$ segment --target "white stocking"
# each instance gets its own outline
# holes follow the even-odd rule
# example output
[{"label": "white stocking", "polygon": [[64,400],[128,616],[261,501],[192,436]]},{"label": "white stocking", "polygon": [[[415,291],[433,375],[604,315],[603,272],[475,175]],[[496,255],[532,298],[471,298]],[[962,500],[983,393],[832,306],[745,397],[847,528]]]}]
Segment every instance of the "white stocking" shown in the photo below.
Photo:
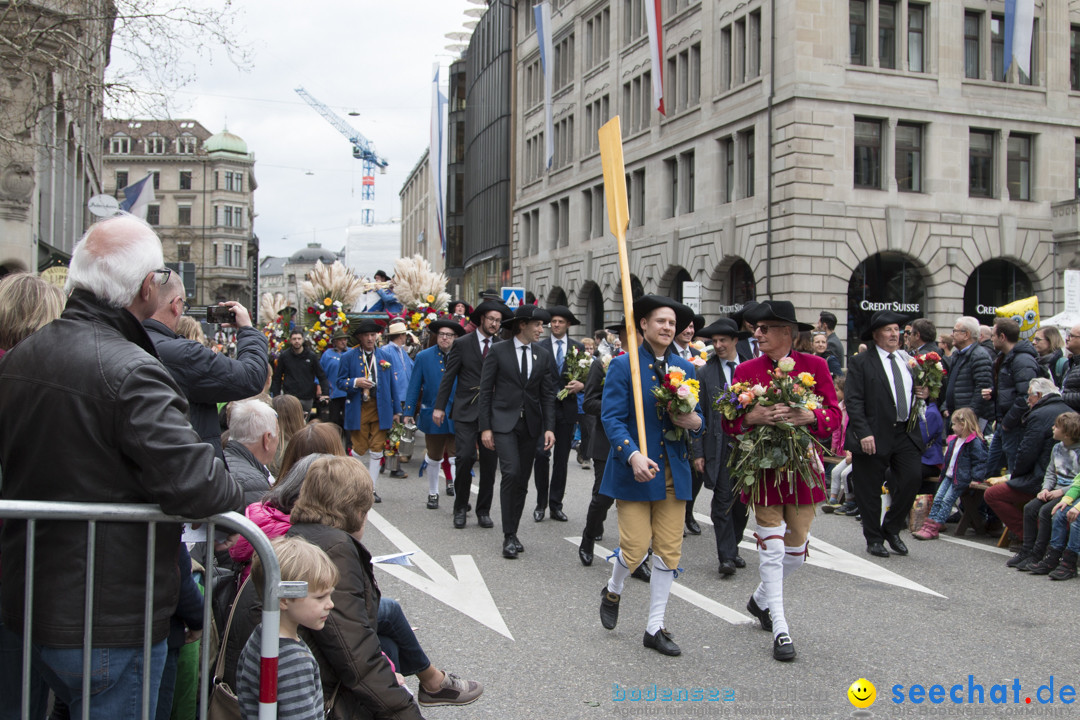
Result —
[{"label": "white stocking", "polygon": [[623,591],[625,581],[631,572],[623,560],[620,552],[615,552],[612,574],[608,584],[608,590],[614,594],[621,595]]},{"label": "white stocking", "polygon": [[439,462],[425,455],[425,462],[427,463],[426,472],[428,476],[429,491],[428,495],[437,495],[439,490],[439,476],[441,472],[441,468]]},{"label": "white stocking", "polygon": [[783,578],[785,579],[792,573],[804,564],[808,552],[809,536],[806,542],[799,546],[791,547],[785,545],[785,554],[783,560]]},{"label": "white stocking", "polygon": [[646,632],[653,635],[664,626],[664,619],[666,607],[674,579],[675,571],[668,568],[659,555],[653,554],[652,573],[650,581],[650,605],[648,621]]},{"label": "white stocking", "polygon": [[[774,637],[781,632],[789,632],[784,614],[783,597],[783,587],[785,548],[783,537],[786,531],[786,524],[782,523],[779,527],[765,527],[758,525],[757,532],[759,552],[759,570],[761,582],[755,594],[755,600],[762,609],[768,607],[772,621]],[[759,593],[763,596],[764,605],[757,601]]]},{"label": "white stocking", "polygon": [[379,476],[380,464],[382,457],[382,453],[377,453],[374,451],[369,452],[369,465],[368,469],[372,479],[373,489],[377,488],[377,483]]},{"label": "white stocking", "polygon": [[450,484],[454,484],[456,481],[456,456],[449,456],[448,460],[450,471],[450,477],[448,481]]}]

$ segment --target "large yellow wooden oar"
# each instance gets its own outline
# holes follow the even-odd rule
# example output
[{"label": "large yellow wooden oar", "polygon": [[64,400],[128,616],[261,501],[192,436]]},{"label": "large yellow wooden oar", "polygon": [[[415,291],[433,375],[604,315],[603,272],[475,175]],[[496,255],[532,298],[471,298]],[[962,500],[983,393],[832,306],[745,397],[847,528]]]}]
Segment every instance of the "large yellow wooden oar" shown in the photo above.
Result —
[{"label": "large yellow wooden oar", "polygon": [[628,346],[627,350],[630,362],[634,404],[638,433],[638,444],[640,452],[647,458],[646,433],[642,400],[641,375],[638,347],[637,324],[633,310],[633,301],[626,238],[626,231],[629,221],[629,213],[621,135],[620,117],[616,116],[599,129],[598,133],[610,227],[617,241]]}]

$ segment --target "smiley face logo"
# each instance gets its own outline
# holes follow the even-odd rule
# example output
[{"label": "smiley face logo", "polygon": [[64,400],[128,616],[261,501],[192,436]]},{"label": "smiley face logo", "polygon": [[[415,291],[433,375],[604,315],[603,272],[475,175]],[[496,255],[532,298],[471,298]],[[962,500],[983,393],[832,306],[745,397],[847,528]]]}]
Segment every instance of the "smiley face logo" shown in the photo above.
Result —
[{"label": "smiley face logo", "polygon": [[848,696],[849,700],[853,706],[860,709],[864,709],[869,707],[876,701],[876,688],[872,683],[864,678],[861,678],[852,683],[848,690]]}]

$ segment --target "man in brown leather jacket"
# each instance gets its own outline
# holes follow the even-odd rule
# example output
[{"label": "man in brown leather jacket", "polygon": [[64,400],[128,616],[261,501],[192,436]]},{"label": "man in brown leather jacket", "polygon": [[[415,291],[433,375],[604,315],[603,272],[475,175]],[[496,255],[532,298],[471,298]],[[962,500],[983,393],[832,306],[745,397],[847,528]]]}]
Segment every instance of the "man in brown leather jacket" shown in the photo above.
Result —
[{"label": "man in brown leather jacket", "polygon": [[[168,514],[198,518],[237,508],[242,494],[211,446],[203,442],[187,420],[187,404],[140,323],[156,310],[161,286],[168,281],[160,241],[149,225],[129,215],[97,222],[76,245],[69,270],[69,298],[62,316],[18,345],[0,361],[0,464],[3,468],[3,498],[15,500],[158,504]],[[94,574],[88,577],[86,524],[37,520],[32,626],[34,667],[76,716],[81,712],[85,588],[93,591],[91,717],[124,715],[118,708],[139,706],[141,696],[145,591],[152,592],[150,687],[153,713],[169,627],[178,599],[177,553],[181,536],[179,523],[157,523],[152,575],[147,577],[147,528],[137,523],[97,523],[93,552]],[[5,630],[22,633],[26,579],[26,521],[10,520],[3,526],[0,607]],[[16,672],[15,668],[0,667],[0,673]]]}]

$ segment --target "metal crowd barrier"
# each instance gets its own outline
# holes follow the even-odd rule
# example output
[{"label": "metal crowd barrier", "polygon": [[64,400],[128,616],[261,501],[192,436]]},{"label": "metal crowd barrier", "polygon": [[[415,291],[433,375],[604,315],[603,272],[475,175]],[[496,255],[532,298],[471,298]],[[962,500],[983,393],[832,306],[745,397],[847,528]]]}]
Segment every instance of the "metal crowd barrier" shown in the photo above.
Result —
[{"label": "metal crowd barrier", "polygon": [[[149,684],[153,597],[154,557],[156,545],[155,525],[160,522],[176,523],[187,522],[204,524],[207,538],[206,569],[204,581],[204,640],[212,627],[211,618],[214,576],[213,540],[216,527],[231,533],[238,533],[248,540],[262,561],[265,574],[262,617],[260,699],[259,720],[276,720],[279,598],[306,596],[306,582],[282,582],[278,562],[269,540],[259,527],[244,516],[234,512],[218,514],[208,518],[182,518],[165,514],[156,505],[86,503],[0,500],[0,519],[22,519],[27,521],[26,567],[29,573],[26,583],[24,601],[25,606],[22,633],[22,677],[21,718],[29,717],[29,689],[31,662],[31,637],[34,584],[33,574],[37,521],[87,521],[87,580],[84,615],[82,698],[90,698],[93,602],[94,562],[97,522],[147,523],[147,560],[144,607],[142,717],[149,718],[150,688]],[[199,717],[206,718],[211,678],[209,653],[210,643],[203,640],[200,651]],[[89,720],[90,703],[82,702],[82,720]]]}]

